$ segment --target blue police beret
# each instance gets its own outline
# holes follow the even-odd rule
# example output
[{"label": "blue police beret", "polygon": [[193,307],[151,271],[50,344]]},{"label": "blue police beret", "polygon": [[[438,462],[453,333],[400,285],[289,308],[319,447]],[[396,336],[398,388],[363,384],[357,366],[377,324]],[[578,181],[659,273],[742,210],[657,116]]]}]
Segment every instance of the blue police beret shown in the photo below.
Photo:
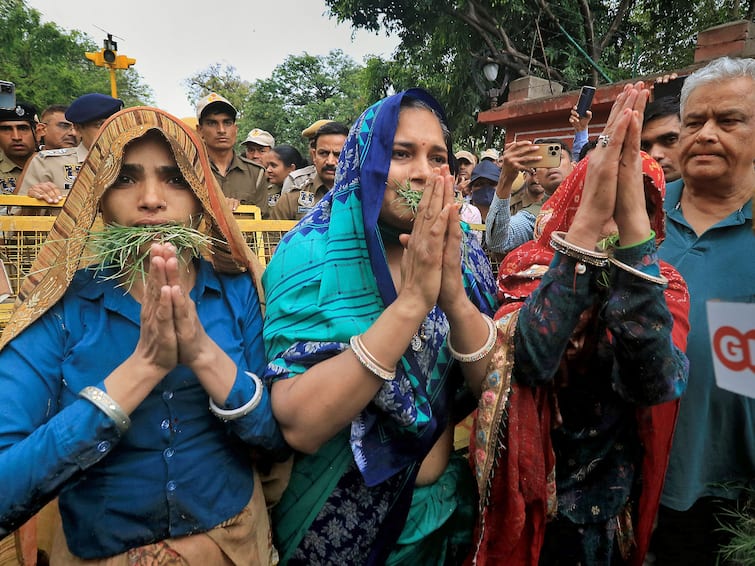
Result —
[{"label": "blue police beret", "polygon": [[30,123],[34,123],[38,121],[37,115],[37,110],[33,105],[21,102],[17,102],[17,105],[12,109],[0,109],[0,121],[26,121]]},{"label": "blue police beret", "polygon": [[107,118],[119,111],[123,106],[123,101],[101,93],[89,93],[79,97],[72,102],[65,113],[66,119],[71,122],[81,124]]}]

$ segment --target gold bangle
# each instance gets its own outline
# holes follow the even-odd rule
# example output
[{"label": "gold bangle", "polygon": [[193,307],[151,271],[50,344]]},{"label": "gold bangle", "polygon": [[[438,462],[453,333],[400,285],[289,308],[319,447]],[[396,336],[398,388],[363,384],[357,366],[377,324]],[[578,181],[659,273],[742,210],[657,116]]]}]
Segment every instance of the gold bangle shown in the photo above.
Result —
[{"label": "gold bangle", "polygon": [[350,344],[352,351],[360,363],[367,369],[381,379],[385,381],[391,381],[395,380],[396,376],[395,368],[392,370],[386,368],[381,364],[377,360],[365,347],[361,339],[361,335],[355,335],[350,338]]},{"label": "gold bangle", "polygon": [[555,250],[563,254],[573,258],[580,262],[589,264],[599,267],[607,265],[609,257],[607,253],[594,250],[587,250],[565,240],[565,232],[561,231],[553,231],[551,234],[551,247]]},{"label": "gold bangle", "polygon": [[664,275],[655,276],[645,273],[612,257],[609,258],[610,263],[623,270],[647,281],[661,285],[668,285],[668,280]]},{"label": "gold bangle", "polygon": [[482,313],[481,314],[489,329],[489,333],[486,341],[480,349],[469,354],[462,354],[456,351],[452,346],[450,340],[450,335],[446,342],[446,344],[452,357],[456,360],[463,363],[470,363],[478,361],[485,357],[492,349],[496,342],[497,334],[495,322],[488,316]]},{"label": "gold bangle", "polygon": [[131,423],[130,418],[112,398],[99,388],[92,386],[87,386],[79,392],[79,396],[89,401],[109,417],[115,424],[120,436],[123,436],[129,428]]}]

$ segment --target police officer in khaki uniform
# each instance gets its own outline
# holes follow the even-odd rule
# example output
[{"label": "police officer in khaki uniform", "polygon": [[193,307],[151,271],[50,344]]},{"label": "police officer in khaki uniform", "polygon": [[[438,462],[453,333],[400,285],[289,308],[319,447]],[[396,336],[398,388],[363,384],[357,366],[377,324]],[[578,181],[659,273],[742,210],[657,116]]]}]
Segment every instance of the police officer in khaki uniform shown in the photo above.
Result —
[{"label": "police officer in khaki uniform", "polygon": [[244,141],[241,145],[244,146],[245,156],[248,159],[264,167],[266,166],[265,157],[272,149],[275,145],[275,138],[268,132],[255,127],[249,133]]},{"label": "police officer in khaki uniform", "polygon": [[264,167],[236,154],[234,150],[237,139],[238,129],[236,122],[237,110],[228,100],[216,93],[212,93],[198,101],[196,112],[198,124],[197,131],[204,141],[210,159],[213,172],[231,208],[235,209],[239,204],[249,204],[258,206],[261,210],[263,219],[269,216],[269,208],[267,202],[267,190],[268,184]]},{"label": "police officer in khaki uniform", "polygon": [[26,195],[51,203],[59,202],[61,197],[68,194],[95,138],[104,121],[123,107],[123,101],[104,94],[90,93],[77,98],[68,108],[65,113],[65,118],[74,125],[77,135],[81,136],[81,141],[78,146],[40,151],[28,165],[21,180],[19,194]]},{"label": "police officer in khaki uniform", "polygon": [[299,189],[294,189],[287,193],[281,195],[271,213],[272,219],[293,220],[299,220],[311,210],[334,185],[337,164],[339,156],[348,135],[348,127],[338,122],[329,122],[318,129],[314,137],[314,147],[313,160],[316,174]]},{"label": "police officer in khaki uniform", "polygon": [[[285,179],[281,190],[281,194],[289,192],[295,189],[300,189],[315,176],[316,172],[314,165],[308,165],[291,172]],[[333,120],[322,119],[316,121],[301,132],[302,137],[307,138],[309,142],[310,161],[314,161],[314,144],[315,136],[319,128]]]},{"label": "police officer in khaki uniform", "polygon": [[14,194],[17,190],[22,172],[25,165],[34,155],[37,149],[37,140],[35,135],[36,121],[36,109],[29,104],[19,103],[12,109],[0,109],[0,189],[3,194]]}]

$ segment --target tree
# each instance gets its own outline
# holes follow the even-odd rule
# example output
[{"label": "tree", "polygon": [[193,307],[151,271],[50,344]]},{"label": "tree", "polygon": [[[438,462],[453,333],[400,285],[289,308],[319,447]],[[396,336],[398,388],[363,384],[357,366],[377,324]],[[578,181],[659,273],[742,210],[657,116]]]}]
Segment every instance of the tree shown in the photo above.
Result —
[{"label": "tree", "polygon": [[[0,79],[14,82],[19,100],[30,102],[41,110],[50,104],[67,104],[86,92],[110,93],[109,74],[103,69],[92,65],[84,56],[85,51],[95,51],[100,49],[87,35],[75,30],[68,32],[51,23],[41,23],[41,16],[39,12],[28,7],[24,0],[0,0],[0,43],[2,50],[0,61]],[[127,106],[152,103],[152,92],[134,68],[124,72],[118,72],[117,81],[119,98],[123,99]]]},{"label": "tree", "polygon": [[230,65],[222,66],[216,63],[188,78],[182,82],[188,88],[187,98],[194,106],[202,98],[212,92],[220,94],[230,101],[237,109],[244,108],[247,104],[252,91],[250,83],[242,79],[235,68]]},{"label": "tree", "polygon": [[[535,75],[562,83],[568,91],[584,84],[595,85],[682,67],[692,62],[694,38],[697,31],[731,20],[754,16],[755,0],[450,0],[446,2],[430,0],[325,0],[338,22],[350,21],[354,28],[397,33],[401,39],[395,58],[402,64],[383,66],[382,83],[403,84],[407,81],[430,88],[449,110],[449,121],[456,122],[457,132],[470,139],[479,136],[479,131],[462,117],[489,106],[486,90],[524,75]],[[482,66],[489,61],[501,66],[496,85],[486,83],[481,77]],[[439,82],[436,72],[442,69]]]},{"label": "tree", "polygon": [[269,131],[276,139],[276,143],[289,143],[300,149],[306,158],[308,154],[306,141],[301,138],[301,131],[315,121],[324,118],[336,120],[350,125],[369,102],[363,68],[339,50],[333,50],[326,56],[315,56],[307,54],[289,56],[273,70],[270,78],[258,80],[251,84],[242,80],[235,68],[213,65],[183,82],[188,88],[188,97],[192,104],[210,92],[215,91],[229,99],[239,111],[238,124],[241,141],[248,131],[255,127]]}]

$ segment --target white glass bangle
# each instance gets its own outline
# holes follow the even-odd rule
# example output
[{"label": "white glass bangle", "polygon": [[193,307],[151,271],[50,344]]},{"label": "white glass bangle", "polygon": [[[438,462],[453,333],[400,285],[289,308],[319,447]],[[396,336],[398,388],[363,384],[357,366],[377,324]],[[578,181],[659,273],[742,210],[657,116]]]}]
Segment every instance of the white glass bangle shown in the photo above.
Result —
[{"label": "white glass bangle", "polygon": [[644,280],[661,285],[668,285],[668,279],[662,275],[658,276],[654,276],[641,271],[612,257],[608,260],[615,266]]},{"label": "white glass bangle", "polygon": [[251,399],[244,405],[235,409],[226,410],[219,407],[210,396],[209,409],[214,415],[225,422],[235,420],[244,417],[253,411],[259,404],[262,398],[264,385],[256,374],[249,372],[244,372],[255,382],[255,391]]},{"label": "white glass bangle", "polygon": [[450,336],[446,343],[452,357],[456,360],[463,363],[470,363],[478,361],[485,357],[492,349],[496,343],[497,333],[495,322],[488,316],[482,313],[480,313],[487,324],[489,329],[489,334],[486,341],[482,347],[478,350],[469,354],[462,354],[456,351],[452,346],[450,342]]},{"label": "white glass bangle", "polygon": [[129,428],[131,423],[130,418],[112,398],[99,388],[92,386],[87,386],[79,392],[79,396],[89,401],[99,409],[114,422],[120,435],[123,436]]},{"label": "white glass bangle", "polygon": [[386,368],[376,360],[372,354],[367,350],[362,341],[360,335],[355,335],[350,338],[350,344],[352,351],[360,363],[367,369],[381,379],[385,381],[393,381],[396,377],[395,367],[393,370]]}]

